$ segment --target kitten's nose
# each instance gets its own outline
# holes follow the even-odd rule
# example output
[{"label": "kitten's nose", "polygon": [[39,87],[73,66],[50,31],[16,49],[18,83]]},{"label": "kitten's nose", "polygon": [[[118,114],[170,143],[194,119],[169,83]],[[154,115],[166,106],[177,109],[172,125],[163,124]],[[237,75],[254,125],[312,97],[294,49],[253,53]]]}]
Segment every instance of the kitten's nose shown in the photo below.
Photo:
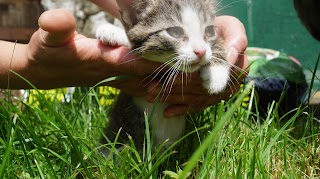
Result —
[{"label": "kitten's nose", "polygon": [[206,51],[205,49],[197,49],[199,50],[194,50],[194,52],[198,57],[200,59],[205,55]]}]

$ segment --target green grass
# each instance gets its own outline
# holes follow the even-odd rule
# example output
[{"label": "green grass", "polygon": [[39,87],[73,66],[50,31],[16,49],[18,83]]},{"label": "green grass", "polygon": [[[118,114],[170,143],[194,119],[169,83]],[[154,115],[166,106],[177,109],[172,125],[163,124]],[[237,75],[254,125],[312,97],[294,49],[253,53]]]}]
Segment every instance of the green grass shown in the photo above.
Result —
[{"label": "green grass", "polygon": [[[209,108],[202,113],[189,116],[186,135],[182,138],[172,150],[152,150],[151,145],[152,139],[149,130],[146,130],[146,140],[144,150],[139,153],[135,148],[133,141],[126,144],[121,152],[113,150],[113,157],[104,157],[97,152],[100,147],[99,140],[103,135],[103,129],[108,124],[107,112],[110,106],[101,104],[101,94],[94,90],[77,89],[71,103],[62,103],[54,95],[49,99],[39,91],[33,94],[33,100],[28,103],[19,102],[14,104],[1,99],[0,114],[0,178],[182,178],[186,177],[191,178],[320,178],[320,159],[319,136],[320,132],[317,119],[310,108],[301,106],[289,112],[284,116],[279,116],[277,103],[270,104],[267,115],[262,115],[255,109],[256,103],[252,94],[247,108],[239,107],[245,93],[236,95],[231,99]],[[112,142],[104,146],[114,149],[116,142]]]}]

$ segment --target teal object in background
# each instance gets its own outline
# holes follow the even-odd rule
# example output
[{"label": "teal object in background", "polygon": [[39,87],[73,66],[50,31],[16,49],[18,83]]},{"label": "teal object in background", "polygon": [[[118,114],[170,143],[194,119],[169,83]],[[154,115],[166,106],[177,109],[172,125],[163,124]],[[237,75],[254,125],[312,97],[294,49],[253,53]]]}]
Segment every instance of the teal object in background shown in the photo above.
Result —
[{"label": "teal object in background", "polygon": [[[248,47],[246,52],[248,59],[250,63],[250,71],[248,75],[249,79],[261,79],[261,84],[265,80],[271,79],[275,79],[279,81],[287,81],[291,82],[295,84],[302,84],[304,87],[306,82],[305,76],[302,71],[300,64],[293,58],[284,53],[280,53],[279,51],[267,49],[259,48],[252,48]],[[281,92],[285,88],[281,86],[278,90]]]},{"label": "teal object in background", "polygon": [[[314,39],[312,37],[304,27],[298,17],[293,5],[293,0],[222,0],[219,8],[221,8],[218,13],[220,15],[231,15],[235,16],[241,20],[245,26],[250,47],[259,47],[277,50],[293,56],[299,60],[302,64],[303,70],[306,76],[307,80],[311,80],[312,73],[317,59],[320,52],[320,43]],[[315,81],[316,85],[314,88],[320,86],[319,81]],[[318,69],[317,76],[320,76],[320,69]]]},{"label": "teal object in background", "polygon": [[268,49],[262,48],[248,48],[246,52],[248,59],[250,63],[250,71],[247,77],[246,76],[245,82],[254,81],[255,91],[256,98],[258,102],[258,108],[260,112],[266,114],[271,103],[274,101],[278,102],[279,106],[279,111],[281,114],[285,114],[289,111],[294,109],[305,103],[309,96],[308,93],[308,85],[306,81],[305,76],[303,72],[299,62],[295,59],[288,55],[275,50]]}]

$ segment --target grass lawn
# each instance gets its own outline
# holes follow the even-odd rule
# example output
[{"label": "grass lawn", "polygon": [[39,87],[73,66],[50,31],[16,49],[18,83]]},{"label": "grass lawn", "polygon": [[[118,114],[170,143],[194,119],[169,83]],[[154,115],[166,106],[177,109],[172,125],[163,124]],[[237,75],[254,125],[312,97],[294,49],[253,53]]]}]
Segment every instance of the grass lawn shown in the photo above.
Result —
[{"label": "grass lawn", "polygon": [[[107,112],[115,93],[100,93],[97,89],[93,90],[77,88],[73,98],[70,102],[61,102],[63,92],[59,93],[52,93],[49,97],[42,91],[34,91],[28,102],[9,103],[2,100],[0,108],[0,178],[159,178],[316,178],[320,178],[319,122],[310,108],[301,106],[282,116],[279,115],[277,103],[271,103],[266,116],[256,111],[254,95],[250,96],[247,108],[240,105],[247,93],[245,91],[215,106],[210,107],[202,113],[189,116],[186,135],[170,150],[151,149],[152,136],[147,127],[144,151],[138,153],[133,142],[124,145],[124,149],[120,152],[114,150],[116,142],[112,141],[103,147],[109,147],[113,152],[113,158],[100,155],[97,151],[102,147],[99,143],[99,139],[103,136],[103,130],[108,122]],[[247,91],[252,91],[248,87]]]}]

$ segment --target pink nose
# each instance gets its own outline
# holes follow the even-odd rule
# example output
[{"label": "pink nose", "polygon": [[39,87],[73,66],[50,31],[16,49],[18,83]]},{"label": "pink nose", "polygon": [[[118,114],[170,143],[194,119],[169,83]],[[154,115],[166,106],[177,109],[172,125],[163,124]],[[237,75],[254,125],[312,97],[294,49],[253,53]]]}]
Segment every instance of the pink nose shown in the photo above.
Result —
[{"label": "pink nose", "polygon": [[194,50],[194,52],[198,57],[200,59],[205,55],[206,51],[205,49],[200,49],[202,50]]}]

